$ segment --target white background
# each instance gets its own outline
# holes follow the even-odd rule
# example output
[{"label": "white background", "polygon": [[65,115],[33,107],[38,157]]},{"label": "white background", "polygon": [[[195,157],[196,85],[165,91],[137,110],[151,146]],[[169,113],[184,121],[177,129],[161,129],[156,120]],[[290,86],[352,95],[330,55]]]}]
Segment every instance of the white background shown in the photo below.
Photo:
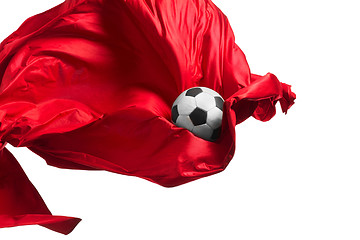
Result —
[{"label": "white background", "polygon": [[[250,119],[237,126],[237,148],[235,157],[224,172],[177,187],[168,189],[138,178],[119,175],[107,172],[93,172],[57,169],[46,165],[43,160],[26,149],[7,147],[15,155],[51,210],[56,215],[76,216],[84,219],[68,237],[37,226],[28,226],[5,229],[0,229],[0,240],[23,239],[67,239],[71,240],[90,239],[142,239],[172,240],[183,239],[230,239],[255,240],[274,239],[278,240],[311,239],[360,239],[360,202],[359,109],[360,31],[360,16],[357,1],[309,0],[297,1],[275,0],[214,0],[215,4],[227,15],[235,33],[237,43],[246,54],[252,72],[258,74],[274,73],[281,81],[292,85],[297,95],[296,103],[286,116],[280,112],[270,121],[265,123]],[[0,38],[3,39],[16,29],[26,18],[63,2],[59,0],[12,0],[0,2]]]}]

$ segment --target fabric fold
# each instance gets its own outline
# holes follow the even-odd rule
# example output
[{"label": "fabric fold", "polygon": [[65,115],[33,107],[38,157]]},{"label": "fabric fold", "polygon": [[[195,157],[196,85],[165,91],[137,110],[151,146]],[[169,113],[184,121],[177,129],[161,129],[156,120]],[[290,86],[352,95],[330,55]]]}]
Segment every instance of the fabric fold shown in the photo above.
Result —
[{"label": "fabric fold", "polygon": [[41,225],[55,231],[65,234],[69,234],[81,220],[76,218],[57,216],[53,216],[37,191],[25,174],[21,167],[11,153],[4,147],[0,152],[0,223],[0,228],[5,227],[9,227],[25,225],[31,225],[36,224]]}]

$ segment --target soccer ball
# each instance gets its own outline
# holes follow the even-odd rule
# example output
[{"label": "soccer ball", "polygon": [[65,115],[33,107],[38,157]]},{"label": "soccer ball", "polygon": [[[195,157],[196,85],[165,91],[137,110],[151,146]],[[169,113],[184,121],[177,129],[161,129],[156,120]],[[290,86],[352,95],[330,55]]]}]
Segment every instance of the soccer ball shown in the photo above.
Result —
[{"label": "soccer ball", "polygon": [[223,107],[224,99],[215,91],[205,87],[195,87],[186,90],[180,94],[174,102],[171,110],[172,120],[176,126],[187,129],[195,135],[209,141],[214,141],[220,137],[221,127],[223,112]]}]

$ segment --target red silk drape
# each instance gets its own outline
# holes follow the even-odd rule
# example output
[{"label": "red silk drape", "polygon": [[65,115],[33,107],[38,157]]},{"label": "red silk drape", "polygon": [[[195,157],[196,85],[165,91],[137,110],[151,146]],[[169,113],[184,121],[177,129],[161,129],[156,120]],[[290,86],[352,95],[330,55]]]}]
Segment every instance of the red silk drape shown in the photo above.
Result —
[{"label": "red silk drape", "polygon": [[[275,104],[279,101],[284,113],[294,103],[295,95],[287,84],[281,83],[272,73],[262,76],[251,74],[243,52],[235,43],[234,36],[226,16],[209,0],[144,0],[67,0],[62,4],[26,20],[21,27],[2,42],[0,48],[0,227],[7,227],[31,224],[38,224],[65,234],[71,232],[80,219],[52,215],[14,157],[4,146],[6,142],[14,146],[24,146],[44,158],[49,165],[64,168],[94,170],[100,169],[140,177],[167,187],[175,186],[222,171],[233,157],[235,149],[235,126],[251,116],[262,121],[270,120],[275,115]],[[171,122],[170,109],[173,102],[182,91],[195,86],[205,86],[219,92],[225,100],[221,138],[215,142],[206,141],[195,136],[187,130],[176,127]]]}]

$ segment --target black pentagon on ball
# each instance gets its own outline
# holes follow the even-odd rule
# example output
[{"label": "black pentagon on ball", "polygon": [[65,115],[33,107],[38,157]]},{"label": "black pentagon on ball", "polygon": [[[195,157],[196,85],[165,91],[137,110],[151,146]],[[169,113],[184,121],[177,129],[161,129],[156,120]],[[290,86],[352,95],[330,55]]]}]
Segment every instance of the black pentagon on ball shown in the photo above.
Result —
[{"label": "black pentagon on ball", "polygon": [[213,140],[215,140],[219,138],[220,136],[221,131],[221,127],[218,128],[214,130],[212,135],[211,138]]},{"label": "black pentagon on ball", "polygon": [[172,120],[175,124],[179,115],[178,108],[177,104],[176,106],[174,106],[171,110],[171,111]]},{"label": "black pentagon on ball", "polygon": [[185,95],[188,96],[196,97],[199,93],[203,92],[201,88],[192,88],[188,90]]},{"label": "black pentagon on ball", "polygon": [[222,110],[223,110],[223,106],[224,102],[222,98],[217,96],[215,97],[216,107],[218,108]]},{"label": "black pentagon on ball", "polygon": [[189,116],[195,127],[196,126],[207,123],[206,122],[207,116],[207,112],[199,108],[196,108]]}]

